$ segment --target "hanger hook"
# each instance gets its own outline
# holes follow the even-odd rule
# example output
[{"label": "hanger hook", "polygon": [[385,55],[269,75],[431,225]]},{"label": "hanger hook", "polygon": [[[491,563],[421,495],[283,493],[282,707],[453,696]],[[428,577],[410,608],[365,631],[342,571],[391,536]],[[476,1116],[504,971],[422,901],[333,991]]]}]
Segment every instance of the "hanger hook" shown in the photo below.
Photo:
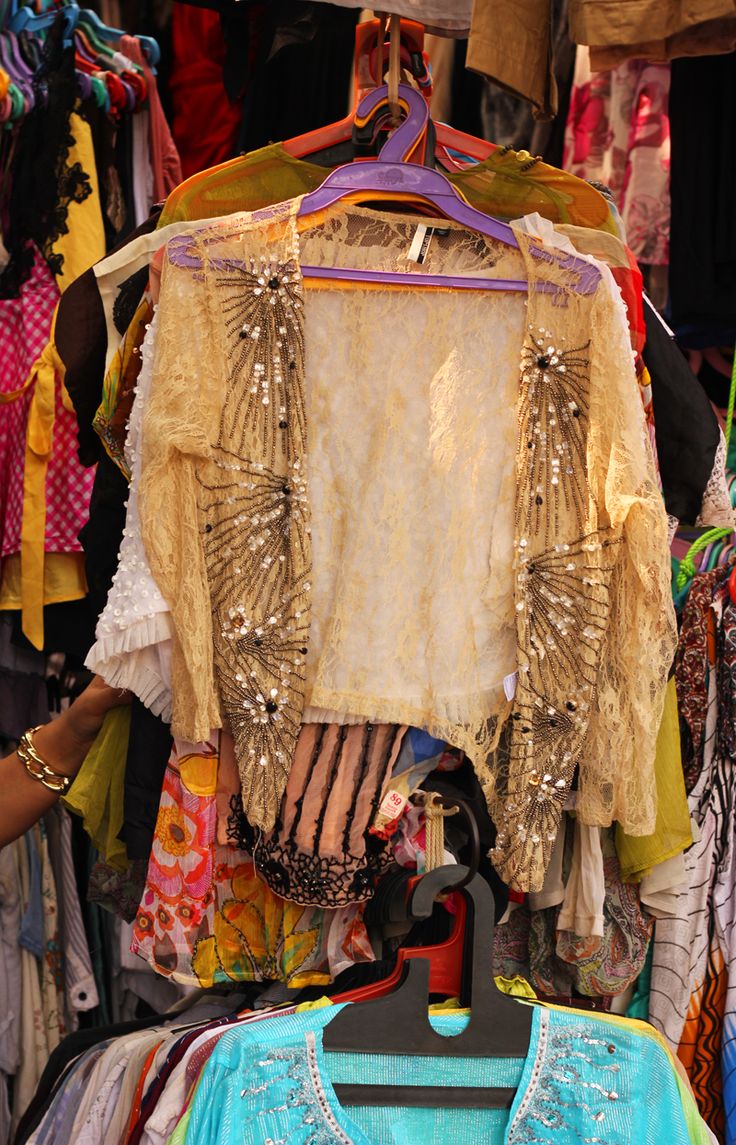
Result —
[{"label": "hanger hook", "polygon": [[458,809],[465,819],[469,829],[471,853],[469,862],[467,866],[467,872],[462,881],[454,885],[452,889],[460,889],[468,884],[473,877],[478,873],[480,861],[480,835],[476,816],[471,806],[461,798],[440,793],[435,793],[439,801],[445,808],[454,807]]}]

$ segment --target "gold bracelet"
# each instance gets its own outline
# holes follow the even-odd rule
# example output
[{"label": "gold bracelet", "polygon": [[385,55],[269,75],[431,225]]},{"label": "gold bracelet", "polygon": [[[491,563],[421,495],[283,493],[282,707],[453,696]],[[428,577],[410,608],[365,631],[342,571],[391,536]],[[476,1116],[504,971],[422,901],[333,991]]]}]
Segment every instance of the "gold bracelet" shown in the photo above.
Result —
[{"label": "gold bracelet", "polygon": [[33,740],[33,735],[39,730],[42,725],[28,730],[23,734],[17,749],[17,753],[29,775],[49,790],[57,794],[66,794],[72,783],[72,779],[53,770],[41,757],[36,750]]}]

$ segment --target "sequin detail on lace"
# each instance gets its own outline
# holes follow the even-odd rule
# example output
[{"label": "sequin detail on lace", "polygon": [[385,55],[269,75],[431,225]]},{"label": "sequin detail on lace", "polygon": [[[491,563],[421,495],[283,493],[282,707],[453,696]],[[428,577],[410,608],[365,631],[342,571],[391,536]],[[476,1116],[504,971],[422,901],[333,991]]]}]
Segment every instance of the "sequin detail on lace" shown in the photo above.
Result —
[{"label": "sequin detail on lace", "polygon": [[[267,1115],[289,1111],[300,1107],[303,1111],[301,1127],[305,1134],[299,1145],[353,1145],[352,1139],[341,1129],[331,1109],[321,1081],[317,1062],[315,1036],[311,1032],[306,1035],[306,1050],[298,1047],[277,1048],[270,1050],[264,1059],[256,1063],[261,1072],[269,1071],[270,1076],[266,1081],[251,1087],[246,1087],[240,1092],[243,1098],[265,1092],[273,1085],[287,1077],[293,1084],[283,1104],[263,1111]],[[287,1145],[294,1139],[293,1127],[283,1138],[264,1138],[264,1145]],[[280,1066],[283,1072],[277,1072]]]},{"label": "sequin detail on lace", "polygon": [[589,373],[588,346],[562,349],[549,329],[530,327],[522,352],[517,461],[518,498],[516,511],[515,598],[519,675],[510,733],[498,754],[490,810],[500,828],[493,853],[494,863],[506,882],[527,889],[540,889],[587,730],[610,609],[609,584],[615,562],[611,547],[621,540],[611,529],[588,532],[591,500],[586,467]]},{"label": "sequin detail on lace", "polygon": [[520,435],[527,447],[520,457],[526,460],[526,486],[532,495],[522,509],[521,525],[524,533],[542,533],[548,547],[557,536],[560,503],[575,513],[580,533],[583,529],[587,513],[586,444],[588,413],[589,342],[580,347],[567,349],[552,344],[549,331],[542,330],[530,334],[522,350],[521,369]]},{"label": "sequin detail on lace", "polygon": [[[555,1029],[550,1033],[548,1013],[542,1012],[537,1056],[530,1083],[509,1129],[508,1145],[554,1145],[558,1141],[572,1139],[584,1141],[588,1145],[625,1145],[620,1139],[604,1135],[608,1104],[620,1100],[620,1067],[612,1057],[616,1049],[608,1040],[595,1036],[595,1027],[586,1023]],[[574,1108],[582,1111],[590,1121],[590,1133],[582,1137],[578,1130],[580,1115],[569,1117],[566,1111]],[[599,1081],[589,1081],[592,1070],[579,1068],[578,1062],[598,1072]]]},{"label": "sequin detail on lace", "polygon": [[294,261],[273,261],[265,255],[245,263],[223,259],[215,279],[227,332],[230,374],[211,462],[197,475],[201,488],[200,507],[213,620],[214,663],[224,714],[232,731],[241,779],[243,807],[250,823],[267,831],[274,823],[297,738],[304,701],[304,660],[309,632],[311,554],[307,484],[303,468],[306,446],[303,380],[304,344],[301,281]]}]

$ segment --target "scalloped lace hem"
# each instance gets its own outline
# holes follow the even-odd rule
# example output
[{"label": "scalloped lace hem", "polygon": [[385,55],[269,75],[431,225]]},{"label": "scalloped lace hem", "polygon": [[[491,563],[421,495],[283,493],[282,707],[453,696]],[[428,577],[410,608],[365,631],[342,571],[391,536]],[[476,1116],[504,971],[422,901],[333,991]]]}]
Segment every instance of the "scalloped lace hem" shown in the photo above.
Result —
[{"label": "scalloped lace hem", "polygon": [[363,724],[367,721],[377,724],[404,724],[408,727],[417,727],[465,752],[475,766],[482,767],[498,741],[498,735],[508,716],[509,706],[504,691],[504,685],[500,684],[474,696],[435,696],[432,709],[412,696],[379,700],[373,696],[333,692],[325,688],[313,688],[310,696],[312,703],[303,707],[302,724]]}]

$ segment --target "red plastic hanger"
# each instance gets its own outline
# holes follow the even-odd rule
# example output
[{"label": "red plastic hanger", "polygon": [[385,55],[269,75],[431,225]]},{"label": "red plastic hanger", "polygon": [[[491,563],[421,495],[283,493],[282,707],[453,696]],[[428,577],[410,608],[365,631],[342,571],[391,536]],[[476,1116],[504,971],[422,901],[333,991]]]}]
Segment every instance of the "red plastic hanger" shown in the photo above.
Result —
[{"label": "red plastic hanger", "polygon": [[[429,993],[451,998],[464,998],[464,971],[466,960],[465,944],[468,930],[467,902],[461,888],[471,881],[477,872],[480,860],[480,839],[476,817],[471,807],[463,800],[454,796],[450,798],[439,795],[440,800],[444,805],[458,807],[469,829],[470,863],[467,868],[457,868],[458,875],[463,870],[463,877],[453,879],[453,888],[444,900],[452,906],[455,921],[448,939],[436,944],[399,948],[395,967],[385,979],[343,993],[332,998],[333,1003],[365,1001],[382,997],[390,993],[400,985],[409,961],[422,958],[429,962]],[[392,912],[390,902],[387,909],[393,922],[399,918],[416,919],[429,917],[425,908],[416,913],[415,891],[425,875],[411,877],[404,887],[405,899],[397,914]]]},{"label": "red plastic hanger", "polygon": [[[450,897],[455,914],[452,932],[446,941],[431,946],[403,947],[399,949],[395,967],[385,979],[332,997],[333,1004],[366,1001],[387,995],[400,986],[407,963],[413,959],[422,958],[429,960],[429,993],[451,998],[461,996],[467,913],[466,901],[463,895],[453,891]],[[422,875],[409,881],[408,892],[409,898]]]}]

